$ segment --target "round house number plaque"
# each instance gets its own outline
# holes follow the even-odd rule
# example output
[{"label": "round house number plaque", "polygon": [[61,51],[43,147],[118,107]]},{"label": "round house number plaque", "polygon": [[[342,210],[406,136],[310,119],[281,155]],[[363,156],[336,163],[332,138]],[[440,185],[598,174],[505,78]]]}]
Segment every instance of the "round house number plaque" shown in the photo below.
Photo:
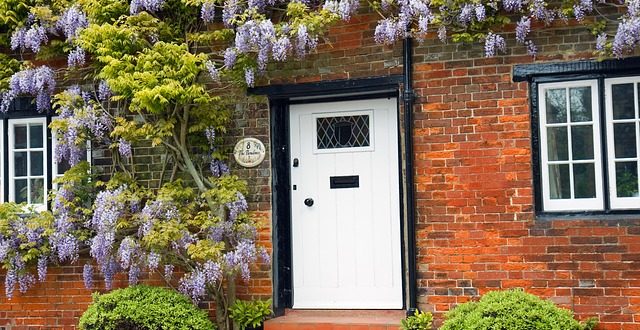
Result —
[{"label": "round house number plaque", "polygon": [[238,164],[244,167],[254,167],[260,164],[264,160],[266,152],[264,144],[259,140],[255,138],[244,138],[236,143],[234,150],[234,158]]}]

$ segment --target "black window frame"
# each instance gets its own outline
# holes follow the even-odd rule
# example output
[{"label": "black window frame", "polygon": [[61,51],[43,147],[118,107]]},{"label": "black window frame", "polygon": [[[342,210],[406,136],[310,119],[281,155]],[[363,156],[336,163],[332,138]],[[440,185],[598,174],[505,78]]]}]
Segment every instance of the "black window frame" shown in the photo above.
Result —
[{"label": "black window frame", "polygon": [[[10,185],[9,170],[9,152],[10,148],[9,143],[9,121],[16,119],[36,119],[45,118],[46,132],[44,148],[47,150],[47,156],[45,160],[45,165],[47,172],[45,179],[46,191],[52,190],[52,172],[53,162],[52,135],[49,126],[54,115],[53,110],[42,112],[37,111],[33,97],[20,96],[13,100],[6,113],[0,113],[0,119],[2,127],[3,141],[2,149],[3,159],[2,164],[3,168],[2,173],[2,185],[3,193],[0,203],[11,202],[9,196]],[[49,209],[49,203],[46,199],[43,204]]]}]

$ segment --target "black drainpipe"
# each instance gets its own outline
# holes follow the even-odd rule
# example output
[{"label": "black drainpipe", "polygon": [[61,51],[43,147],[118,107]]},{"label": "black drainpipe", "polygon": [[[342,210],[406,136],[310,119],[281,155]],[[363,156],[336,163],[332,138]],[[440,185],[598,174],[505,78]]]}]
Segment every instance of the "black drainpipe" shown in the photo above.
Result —
[{"label": "black drainpipe", "polygon": [[406,181],[407,221],[408,275],[409,304],[407,310],[407,315],[413,315],[417,307],[417,287],[416,264],[415,206],[414,185],[414,174],[413,161],[414,157],[413,148],[413,118],[414,93],[412,85],[412,39],[408,37],[403,40],[403,65],[404,75],[403,79],[404,91],[403,91],[405,146],[405,169]]}]

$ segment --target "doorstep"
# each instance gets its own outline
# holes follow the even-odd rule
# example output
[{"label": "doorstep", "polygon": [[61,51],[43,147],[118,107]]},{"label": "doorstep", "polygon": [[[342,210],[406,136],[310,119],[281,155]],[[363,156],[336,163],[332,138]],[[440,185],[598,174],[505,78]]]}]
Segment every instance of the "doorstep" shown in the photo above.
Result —
[{"label": "doorstep", "polygon": [[303,330],[399,330],[401,320],[405,318],[405,310],[295,310],[287,309],[284,316],[268,320],[264,325],[264,330],[292,330],[296,329]]}]

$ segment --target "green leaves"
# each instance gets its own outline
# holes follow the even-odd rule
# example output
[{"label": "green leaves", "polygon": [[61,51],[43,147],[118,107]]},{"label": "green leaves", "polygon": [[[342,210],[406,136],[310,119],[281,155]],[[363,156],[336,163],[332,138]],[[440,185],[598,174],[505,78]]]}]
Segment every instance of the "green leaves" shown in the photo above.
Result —
[{"label": "green leaves", "polygon": [[124,289],[120,289],[103,295],[95,294],[92,303],[80,319],[79,328],[84,329],[104,330],[129,329],[180,329],[203,330],[212,330],[216,328],[207,317],[207,313],[191,303],[186,297],[172,290],[162,288],[140,285]]},{"label": "green leaves", "polygon": [[4,54],[0,54],[0,91],[8,89],[9,85],[9,80],[12,75],[16,72],[20,70],[20,62]]},{"label": "green leaves", "polygon": [[409,316],[405,319],[401,321],[401,330],[432,330],[432,325],[433,317],[431,313],[420,311],[416,309],[413,315]]},{"label": "green leaves", "polygon": [[446,314],[446,320],[440,330],[462,330],[473,329],[477,330],[502,329],[525,330],[533,329],[540,330],[589,330],[595,327],[593,320],[581,323],[574,319],[571,311],[558,307],[550,301],[543,300],[531,294],[526,293],[522,290],[514,289],[515,290],[495,291],[487,293],[477,302],[469,302],[459,305]]},{"label": "green leaves", "polygon": [[268,300],[255,300],[251,301],[237,300],[234,303],[229,309],[230,317],[238,326],[240,330],[243,330],[249,327],[255,328],[261,325],[264,320],[273,314],[270,307],[271,305],[271,299]]}]

